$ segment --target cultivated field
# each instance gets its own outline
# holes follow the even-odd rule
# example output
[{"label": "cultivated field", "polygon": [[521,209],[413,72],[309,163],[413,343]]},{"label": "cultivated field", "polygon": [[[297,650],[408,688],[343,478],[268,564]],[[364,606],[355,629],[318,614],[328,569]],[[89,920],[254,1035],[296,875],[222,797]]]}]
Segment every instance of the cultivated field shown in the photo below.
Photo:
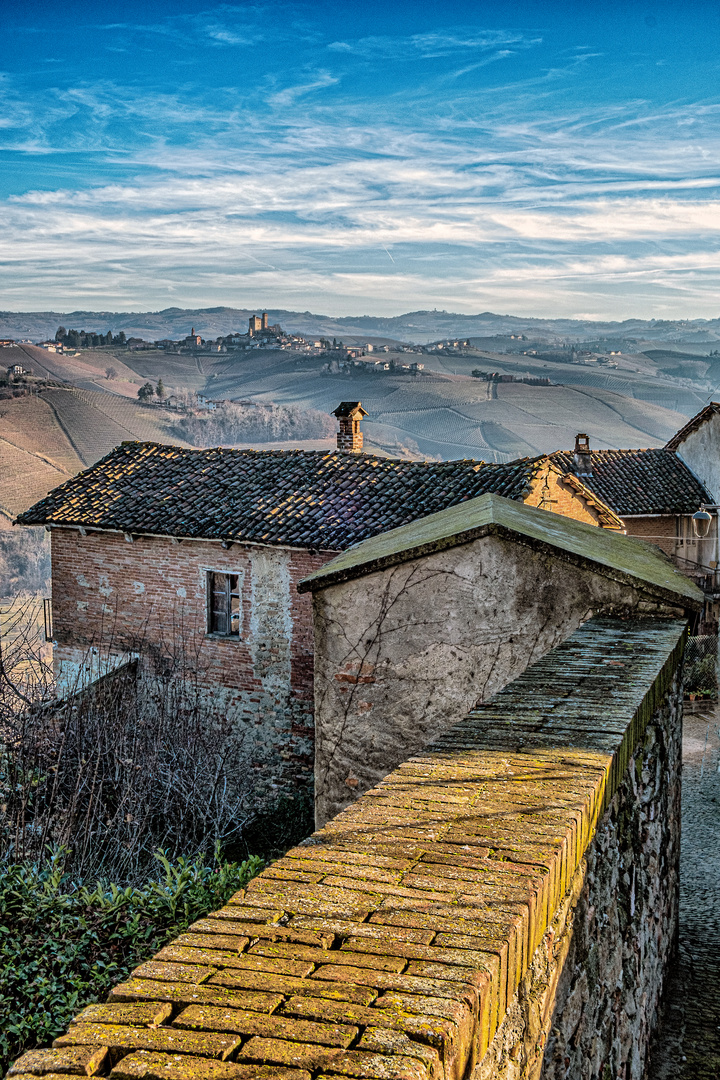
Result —
[{"label": "cultivated field", "polygon": [[[137,403],[137,388],[145,382],[162,378],[167,391],[192,390],[216,399],[247,399],[330,411],[343,399],[360,399],[370,415],[364,424],[367,449],[393,454],[414,453],[442,458],[477,457],[496,462],[572,446],[578,429],[588,432],[594,447],[660,446],[709,398],[706,388],[660,370],[670,364],[664,352],[659,363],[643,354],[618,357],[616,369],[546,361],[539,357],[472,351],[471,356],[395,354],[398,364],[421,359],[427,368],[422,376],[374,374],[355,367],[350,374],[329,375],[321,370],[325,359],[282,351],[197,355],[100,349],[83,352],[79,357],[66,357],[23,346],[37,371],[79,387],[74,391],[55,389],[42,394],[63,431],[66,445],[85,466],[124,439],[179,441],[173,430],[173,412]],[[547,387],[516,383],[490,384],[469,374],[474,368],[547,378],[556,384]],[[106,380],[107,367],[115,368],[118,379]],[[705,360],[699,366],[709,371],[714,365]],[[680,360],[697,368],[696,360]],[[52,453],[52,439],[43,452]]]}]

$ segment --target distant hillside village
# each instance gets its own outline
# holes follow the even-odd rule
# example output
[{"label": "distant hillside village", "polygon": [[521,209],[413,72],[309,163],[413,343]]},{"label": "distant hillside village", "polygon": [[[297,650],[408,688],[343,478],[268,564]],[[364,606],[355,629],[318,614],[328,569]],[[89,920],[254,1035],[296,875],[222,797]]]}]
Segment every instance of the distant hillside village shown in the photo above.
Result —
[{"label": "distant hillside village", "polygon": [[[298,354],[304,358],[327,357],[322,373],[329,376],[347,374],[354,368],[380,374],[421,375],[425,365],[417,361],[399,363],[393,354],[404,353],[445,357],[470,355],[480,348],[489,349],[496,354],[521,355],[562,364],[603,366],[614,370],[622,350],[618,341],[584,342],[584,346],[555,337],[529,339],[525,333],[498,334],[486,339],[450,337],[426,344],[357,342],[347,343],[335,337],[310,337],[288,332],[278,323],[270,325],[268,312],[249,316],[247,330],[206,339],[192,327],[189,334],[180,339],[166,338],[150,340],[110,330],[104,333],[59,327],[54,338],[33,343],[49,352],[73,355],[79,350],[111,348],[135,352],[162,352],[169,355],[199,355],[228,354],[250,350],[280,350]],[[552,385],[552,380],[510,377],[505,373],[473,371],[472,375],[490,381],[520,381],[538,385]],[[29,339],[23,342],[2,338],[0,347],[31,343]],[[625,341],[625,349],[631,351],[638,343],[634,338]]]},{"label": "distant hillside village", "polygon": [[[279,324],[270,324],[268,313],[250,316],[247,331],[206,339],[192,327],[189,334],[179,340],[167,338],[151,341],[132,336],[128,338],[122,330],[114,336],[110,329],[105,334],[59,327],[54,339],[35,342],[37,346],[51,353],[73,355],[80,349],[93,349],[112,348],[138,352],[162,352],[172,355],[181,355],[189,352],[201,355],[224,354],[255,349],[291,351],[308,357],[329,355],[323,374],[331,375],[349,372],[351,366],[361,366],[371,371],[418,375],[425,369],[423,363],[398,364],[394,358],[383,359],[370,354],[407,353],[422,353],[428,350],[424,347],[398,343],[377,345],[369,342],[358,344],[347,344],[336,338],[310,338],[286,332]],[[469,346],[469,342],[447,341],[446,348]],[[12,339],[0,340],[0,347],[21,344]],[[443,349],[443,343],[439,343],[431,349]]]}]

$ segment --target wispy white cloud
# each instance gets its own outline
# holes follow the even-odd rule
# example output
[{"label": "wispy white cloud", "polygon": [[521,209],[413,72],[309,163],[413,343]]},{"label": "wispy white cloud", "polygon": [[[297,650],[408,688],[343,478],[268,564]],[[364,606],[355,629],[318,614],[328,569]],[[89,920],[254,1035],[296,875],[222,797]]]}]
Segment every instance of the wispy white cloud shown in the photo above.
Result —
[{"label": "wispy white cloud", "polygon": [[[381,35],[336,43],[240,87],[177,83],[163,92],[107,79],[35,88],[0,77],[0,136],[6,148],[62,161],[70,151],[104,167],[103,180],[27,187],[3,200],[0,239],[0,275],[6,308],[45,305],[162,306],[168,294],[185,303],[265,302],[286,306],[318,307],[334,312],[440,306],[468,311],[493,307],[530,313],[668,314],[668,305],[693,302],[687,314],[715,314],[720,272],[716,252],[720,230],[720,104],[713,100],[661,104],[645,99],[586,102],[566,91],[593,51],[576,49],[503,84],[504,61],[542,45],[540,34],[453,27],[400,38]],[[261,9],[222,8],[145,27],[115,26],[119,41],[141,32],[179,40],[192,29],[209,48],[241,48],[253,34],[267,33]],[[372,72],[371,60],[428,60],[427,75],[374,97],[357,92],[353,72]]]},{"label": "wispy white cloud", "polygon": [[318,90],[332,86],[339,82],[338,78],[327,71],[319,71],[308,80],[294,85],[288,86],[277,92],[269,95],[268,99],[271,105],[281,107],[294,104],[299,98]]},{"label": "wispy white cloud", "polygon": [[528,49],[541,43],[542,37],[519,32],[498,30],[479,30],[475,27],[454,27],[447,29],[405,36],[369,36],[350,41],[335,41],[328,44],[327,49],[341,55],[351,55],[368,59],[416,60],[420,58],[431,59],[454,57],[461,53],[484,51],[495,51],[501,48]]}]

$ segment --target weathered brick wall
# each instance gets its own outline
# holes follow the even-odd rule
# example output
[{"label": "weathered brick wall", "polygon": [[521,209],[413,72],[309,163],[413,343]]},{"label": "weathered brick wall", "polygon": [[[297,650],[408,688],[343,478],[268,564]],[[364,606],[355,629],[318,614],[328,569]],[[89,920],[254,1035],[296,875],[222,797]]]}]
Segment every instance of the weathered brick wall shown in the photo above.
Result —
[{"label": "weathered brick wall", "polygon": [[343,1076],[366,1080],[444,1080],[553,1077],[639,1080],[666,964],[674,943],[677,885],[678,671],[685,625],[674,620],[590,621],[503,691],[389,776],[307,841],[273,864],[221,910],[198,922],[111,992],[107,1004],[87,1007],[50,1051],[33,1051],[15,1064],[14,1077],[109,1074],[116,1080],[307,1080]]},{"label": "weathered brick wall", "polygon": [[601,525],[600,515],[595,507],[584,500],[578,491],[572,487],[571,483],[563,478],[550,462],[535,477],[525,504],[536,507],[589,524],[597,526]]},{"label": "weathered brick wall", "polygon": [[681,699],[677,674],[652,716],[585,855],[526,972],[484,1061],[476,1070],[472,1080],[508,1080],[538,1076],[543,1080],[643,1078],[652,1033],[657,1023],[668,962],[673,951],[678,917],[681,793]]},{"label": "weathered brick wall", "polygon": [[[645,517],[630,517],[623,519],[626,527],[626,534],[648,541],[654,544],[670,556],[674,556],[676,552],[681,555],[685,553],[676,546],[676,520],[674,515],[667,516]],[[696,549],[694,545],[686,557],[692,559],[696,557],[694,553]]]},{"label": "weathered brick wall", "polygon": [[[225,551],[219,542],[186,540],[175,544],[170,538],[137,537],[130,543],[120,534],[52,529],[52,544],[54,632],[57,642],[55,661],[71,669],[82,661],[91,645],[112,653],[139,652],[147,670],[174,669],[179,653],[212,693],[216,703],[235,719],[239,733],[252,730],[257,768],[264,768],[282,784],[290,775],[294,781],[309,783],[313,775],[313,634],[311,599],[296,592],[296,582],[332,558],[331,553],[312,554],[306,550],[238,544]],[[206,634],[206,572],[212,570],[239,574],[242,594],[242,626],[239,639]]]}]

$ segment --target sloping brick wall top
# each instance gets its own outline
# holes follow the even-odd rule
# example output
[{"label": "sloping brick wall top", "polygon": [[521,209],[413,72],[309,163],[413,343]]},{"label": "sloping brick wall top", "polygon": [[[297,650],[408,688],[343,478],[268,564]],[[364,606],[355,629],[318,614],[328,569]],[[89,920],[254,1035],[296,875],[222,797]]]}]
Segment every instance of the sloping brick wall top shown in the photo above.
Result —
[{"label": "sloping brick wall top", "polygon": [[15,1077],[64,1072],[175,1080],[201,1080],[261,1077],[292,1080],[339,1076],[384,1080],[460,1080],[484,1053],[535,950],[550,923],[643,731],[667,691],[682,655],[684,624],[679,621],[594,619],[422,753],[407,762],[312,837],[272,865],[219,911],[200,921],[110,993],[108,1004],[87,1007],[51,1051],[33,1051],[15,1064]]}]

